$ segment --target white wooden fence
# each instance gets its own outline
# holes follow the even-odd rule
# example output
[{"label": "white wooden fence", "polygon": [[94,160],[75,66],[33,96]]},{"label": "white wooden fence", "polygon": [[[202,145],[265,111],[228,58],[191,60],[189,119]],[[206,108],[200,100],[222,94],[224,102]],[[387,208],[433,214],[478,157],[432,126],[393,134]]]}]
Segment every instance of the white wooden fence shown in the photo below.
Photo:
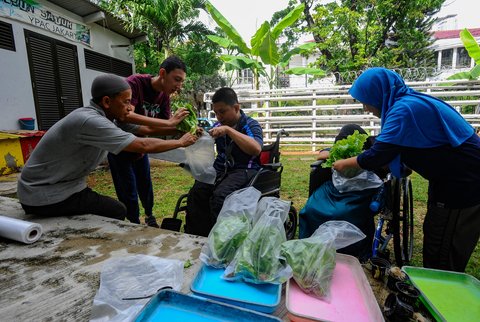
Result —
[{"label": "white wooden fence", "polygon": [[[286,88],[270,90],[250,91],[238,91],[237,93],[244,112],[259,121],[264,131],[265,142],[274,142],[275,134],[279,129],[284,128],[290,135],[281,139],[282,145],[289,145],[311,147],[312,151],[322,146],[331,145],[340,128],[347,123],[355,123],[370,131],[374,135],[378,134],[380,127],[380,119],[363,111],[362,105],[357,102],[347,93],[351,85],[346,86],[334,86],[318,88]],[[480,128],[480,81],[471,81],[463,80],[454,82],[448,81],[429,81],[406,83],[411,87],[418,91],[440,98],[456,108],[469,123],[476,128]],[[213,92],[205,94],[204,100],[207,106],[208,116],[214,118],[214,114],[211,110],[211,99]]]}]

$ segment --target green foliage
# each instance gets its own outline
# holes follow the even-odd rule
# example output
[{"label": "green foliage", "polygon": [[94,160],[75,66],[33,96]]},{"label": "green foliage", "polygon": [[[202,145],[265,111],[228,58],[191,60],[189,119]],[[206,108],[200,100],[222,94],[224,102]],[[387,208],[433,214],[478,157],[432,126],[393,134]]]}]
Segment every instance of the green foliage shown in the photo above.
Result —
[{"label": "green foliage", "polygon": [[463,72],[457,73],[447,78],[448,80],[463,79],[467,79],[472,80],[480,78],[480,47],[479,45],[469,31],[466,28],[460,32],[460,37],[470,57],[474,59],[476,65],[468,72]]},{"label": "green foliage", "polygon": [[[385,66],[390,68],[403,67],[434,66],[434,51],[428,48],[431,43],[430,30],[434,21],[433,15],[439,11],[444,0],[386,0],[382,1],[360,0],[344,0],[327,2],[314,0],[291,0],[287,9],[290,9],[298,3],[305,4],[305,20],[299,21],[288,28],[285,33],[289,43],[295,42],[302,33],[313,34],[317,49],[320,54],[314,66],[331,72],[341,72],[353,70],[360,70],[370,66]],[[289,10],[284,10],[274,14],[275,20],[281,17]],[[294,34],[291,30],[299,32]]]},{"label": "green foliage", "polygon": [[[228,21],[208,0],[205,4],[206,10],[225,34],[227,38],[215,36],[209,36],[209,39],[228,50],[238,52],[234,55],[222,55],[221,58],[224,61],[227,71],[246,69],[251,69],[254,75],[255,88],[259,88],[258,76],[261,75],[267,77],[270,89],[276,84],[276,74],[273,70],[278,66],[285,67],[293,54],[306,52],[311,50],[312,46],[303,46],[293,49],[293,52],[282,54],[277,42],[284,29],[296,22],[301,17],[305,5],[301,4],[285,13],[285,14],[276,25],[272,26],[268,21],[265,21],[256,32],[250,41],[250,48],[237,31]],[[303,70],[304,74],[312,70]],[[296,70],[296,74],[302,72],[301,70]],[[266,66],[270,66],[270,71],[269,73]]]},{"label": "green foliage", "polygon": [[363,151],[363,147],[369,135],[365,134],[360,134],[358,130],[354,130],[354,134],[347,136],[347,138],[338,141],[334,144],[329,152],[329,156],[327,160],[322,165],[323,168],[332,167],[333,163],[338,160],[345,159],[359,155]]}]

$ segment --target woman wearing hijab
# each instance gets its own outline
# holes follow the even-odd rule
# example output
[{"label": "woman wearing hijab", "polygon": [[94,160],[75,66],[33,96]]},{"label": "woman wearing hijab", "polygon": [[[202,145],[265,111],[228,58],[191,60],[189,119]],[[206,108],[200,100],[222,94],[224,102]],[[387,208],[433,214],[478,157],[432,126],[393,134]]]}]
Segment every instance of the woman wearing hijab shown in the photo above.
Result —
[{"label": "woman wearing hijab", "polygon": [[333,168],[341,172],[348,168],[354,167],[370,170],[389,164],[394,174],[398,173],[392,165],[403,163],[429,181],[428,206],[423,226],[424,233],[423,248],[423,263],[425,267],[463,272],[480,237],[480,138],[476,135],[474,130],[454,108],[439,99],[417,92],[408,87],[400,76],[394,72],[383,68],[371,68],[360,75],[349,91],[350,95],[363,104],[365,110],[381,118],[381,132],[372,147],[356,157],[334,162]]}]

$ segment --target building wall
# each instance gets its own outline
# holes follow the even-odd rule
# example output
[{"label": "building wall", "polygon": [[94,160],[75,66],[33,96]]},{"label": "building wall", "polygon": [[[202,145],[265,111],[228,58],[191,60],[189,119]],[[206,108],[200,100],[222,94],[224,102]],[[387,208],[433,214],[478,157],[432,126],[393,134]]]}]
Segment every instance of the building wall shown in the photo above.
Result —
[{"label": "building wall", "polygon": [[[26,23],[0,16],[0,21],[12,24],[16,51],[11,51],[0,48],[0,64],[1,68],[0,85],[0,109],[1,113],[0,122],[0,130],[15,130],[19,129],[18,119],[22,117],[32,117],[36,118],[34,101],[24,31],[25,29],[77,46],[78,60],[83,102],[87,104],[90,99],[90,87],[93,79],[102,72],[86,69],[85,64],[84,48],[134,64],[133,58],[129,55],[129,47],[112,48],[111,45],[125,45],[130,43],[127,38],[103,28],[95,23],[87,24],[91,29],[91,46],[71,41],[61,36]],[[82,18],[46,1],[36,0],[41,4],[73,20],[82,22]]]}]

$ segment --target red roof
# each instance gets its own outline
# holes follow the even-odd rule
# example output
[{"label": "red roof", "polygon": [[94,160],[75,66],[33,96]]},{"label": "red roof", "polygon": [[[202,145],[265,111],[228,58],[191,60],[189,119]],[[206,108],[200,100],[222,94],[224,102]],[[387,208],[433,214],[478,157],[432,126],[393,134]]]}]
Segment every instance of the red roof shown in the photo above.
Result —
[{"label": "red roof", "polygon": [[[457,29],[459,30],[450,30],[436,31],[433,33],[433,37],[438,40],[439,39],[445,39],[460,38],[459,34],[462,29]],[[466,28],[469,30],[473,37],[480,37],[480,28]]]}]

